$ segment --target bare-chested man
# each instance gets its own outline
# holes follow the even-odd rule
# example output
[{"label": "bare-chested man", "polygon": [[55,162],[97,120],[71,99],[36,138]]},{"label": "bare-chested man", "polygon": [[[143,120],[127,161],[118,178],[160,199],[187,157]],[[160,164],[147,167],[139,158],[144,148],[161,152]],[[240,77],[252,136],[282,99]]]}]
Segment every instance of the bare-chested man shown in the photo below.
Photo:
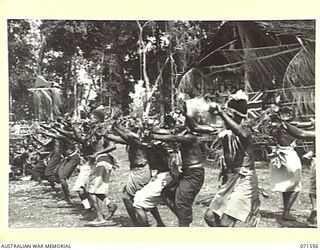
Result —
[{"label": "bare-chested man", "polygon": [[202,156],[200,146],[196,135],[193,134],[183,126],[177,129],[177,133],[173,134],[161,134],[156,131],[151,134],[151,139],[163,141],[169,143],[179,143],[180,153],[181,151],[182,168],[182,172],[176,185],[167,189],[163,189],[163,193],[169,206],[178,218],[180,228],[181,227],[188,227],[192,221],[193,217],[192,212],[192,205],[196,196],[199,192],[204,182],[204,169],[202,166]]},{"label": "bare-chested man", "polygon": [[310,176],[310,184],[309,195],[312,208],[311,207],[311,212],[308,218],[307,219],[310,223],[315,224],[317,223],[317,219],[316,198],[316,175],[315,154],[315,131],[301,129],[297,126],[313,126],[315,125],[314,121],[301,123],[295,123],[295,125],[293,125],[285,121],[282,121],[283,125],[287,132],[296,138],[304,140],[313,141],[314,143],[314,148],[313,152],[308,152],[306,157],[310,159],[311,159]]},{"label": "bare-chested man", "polygon": [[[135,193],[133,200],[134,213],[131,215],[136,226],[140,226],[145,227],[149,226],[148,218],[146,212],[149,210],[156,220],[158,228],[164,226],[163,222],[158,211],[157,206],[161,200],[161,191],[172,179],[169,172],[168,165],[168,154],[162,145],[153,145],[141,142],[138,134],[119,126],[115,126],[116,131],[130,146],[134,146],[133,150],[139,150],[132,154],[137,156],[133,158],[130,161],[141,159],[142,155],[146,157],[148,165],[153,174],[152,178],[142,187],[140,189],[141,182],[144,178],[140,180],[139,189],[135,188]],[[126,203],[130,206],[132,204]]]},{"label": "bare-chested man", "polygon": [[272,135],[276,142],[278,144],[272,148],[272,152],[269,154],[270,158],[270,180],[273,191],[277,191],[282,193],[283,203],[283,208],[282,219],[285,221],[296,220],[290,213],[291,208],[295,201],[302,187],[301,178],[301,162],[299,157],[294,148],[296,139],[294,136],[288,133],[282,122],[278,118],[278,113],[284,119],[288,121],[292,119],[291,109],[284,107],[275,115],[271,116],[271,123],[273,126]]},{"label": "bare-chested man", "polygon": [[[109,219],[113,214],[117,208],[117,206],[111,202],[112,201],[108,198],[109,190],[110,175],[115,166],[114,158],[109,153],[116,149],[113,143],[112,143],[103,135],[103,131],[99,128],[98,124],[104,122],[105,113],[101,110],[97,109],[91,112],[90,119],[91,127],[90,136],[86,138],[86,145],[87,143],[86,153],[85,157],[91,166],[91,170],[85,187],[86,191],[89,195],[94,209],[95,209],[97,217],[96,219],[88,223],[89,226],[102,226],[110,224],[106,219]],[[99,200],[103,201],[106,205],[107,210],[107,218],[103,214],[100,207]]]},{"label": "bare-chested man", "polygon": [[[55,158],[56,151],[55,148],[55,140],[50,138],[50,140],[46,142],[43,142],[36,137],[32,136],[33,140],[35,140],[39,145],[40,143],[41,147],[39,151],[35,146],[35,153],[39,155],[39,160],[36,165],[32,168],[31,172],[32,178],[40,184],[41,184],[43,179],[45,178],[45,174],[46,166],[51,163],[49,161]],[[58,159],[55,165],[61,162],[61,153],[58,154]],[[50,185],[54,187],[54,183]]]},{"label": "bare-chested man", "polygon": [[[224,110],[217,104],[212,104],[210,112],[220,116],[223,120],[227,129],[219,133],[220,138],[223,146],[223,156],[221,159],[221,183],[215,196],[212,200],[204,216],[205,220],[210,227],[234,227],[237,221],[248,222],[252,220],[258,211],[260,203],[258,193],[258,179],[255,172],[254,161],[254,149],[252,140],[250,130],[243,125],[242,121],[246,115],[247,111],[247,98],[243,91],[238,91],[235,95],[230,95],[226,105],[228,109]],[[254,226],[255,221],[252,222]]]},{"label": "bare-chested man", "polygon": [[122,198],[127,211],[131,219],[134,226],[139,226],[135,210],[133,206],[133,200],[136,193],[138,191],[148,183],[151,177],[151,173],[146,156],[145,150],[136,142],[138,141],[131,138],[129,134],[133,133],[137,133],[138,128],[135,124],[131,124],[130,129],[124,127],[114,123],[113,127],[113,131],[120,136],[118,136],[111,134],[107,134],[108,139],[113,141],[117,143],[128,145],[127,149],[130,166],[130,173],[126,184],[123,189]]},{"label": "bare-chested man", "polygon": [[[52,186],[54,182],[60,182],[65,198],[68,203],[71,203],[68,184],[67,181],[71,176],[73,172],[76,168],[80,162],[80,159],[76,142],[71,138],[65,135],[60,133],[58,129],[50,129],[40,132],[46,135],[55,139],[55,143],[52,157],[51,157],[46,166],[45,175],[49,182],[50,182]],[[61,158],[59,157],[61,153]]]}]

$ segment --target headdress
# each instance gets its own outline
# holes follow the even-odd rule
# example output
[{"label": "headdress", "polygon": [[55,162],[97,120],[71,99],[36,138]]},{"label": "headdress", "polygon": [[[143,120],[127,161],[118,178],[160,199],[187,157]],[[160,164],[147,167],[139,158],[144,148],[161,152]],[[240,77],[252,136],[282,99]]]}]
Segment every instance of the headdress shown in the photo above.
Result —
[{"label": "headdress", "polygon": [[248,97],[244,91],[240,90],[239,90],[234,94],[230,95],[228,100],[226,103],[226,107],[233,112],[242,117],[245,118],[247,114],[248,107],[247,103],[248,101]]}]

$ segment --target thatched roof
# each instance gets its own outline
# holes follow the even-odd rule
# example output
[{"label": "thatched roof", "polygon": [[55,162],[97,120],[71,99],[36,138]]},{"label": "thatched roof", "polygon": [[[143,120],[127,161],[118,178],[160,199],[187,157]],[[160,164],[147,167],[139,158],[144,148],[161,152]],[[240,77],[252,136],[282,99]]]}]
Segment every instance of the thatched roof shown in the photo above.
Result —
[{"label": "thatched roof", "polygon": [[52,86],[54,82],[50,82],[46,80],[43,76],[39,75],[37,75],[35,80],[31,88],[27,89],[32,93],[33,97],[33,101],[36,108],[36,112],[38,116],[42,116],[52,118],[53,115],[60,115],[61,99],[61,93],[60,89]]},{"label": "thatched roof", "polygon": [[[304,71],[298,73],[302,79],[298,81],[308,85],[314,85],[314,49],[315,27],[315,20],[272,20],[270,21],[229,21],[224,23],[219,29],[212,40],[212,45],[209,51],[205,52],[199,61],[195,63],[193,68],[185,74],[185,76],[189,73],[194,74],[201,75],[202,82],[212,82],[212,76],[224,74],[237,74],[243,76],[246,72],[247,82],[252,90],[258,90],[263,86],[270,83],[275,77],[280,84],[286,80],[287,85],[295,85],[294,81],[294,77],[284,75],[293,70],[288,70],[288,65],[298,65],[301,59],[304,64],[307,63],[308,72]],[[295,57],[301,50],[305,50],[304,56]],[[186,82],[183,76],[180,85],[186,86]],[[189,79],[195,79],[189,76]],[[294,58],[295,62],[291,63]]]},{"label": "thatched roof", "polygon": [[315,20],[272,20],[270,21],[228,21],[223,24],[213,38],[210,50],[205,53],[197,63],[183,75],[179,83],[178,92],[187,94],[191,97],[203,96],[211,92],[215,94],[217,89],[222,91],[226,86],[234,88],[234,84],[241,87],[245,86],[247,92],[257,92],[266,91],[266,89],[279,89],[285,97],[287,103],[294,106],[299,115],[310,114],[314,114],[315,60]]},{"label": "thatched roof", "polygon": [[44,88],[49,88],[51,87],[51,83],[44,78],[43,76],[37,75],[33,85],[32,87],[37,88],[46,87]]},{"label": "thatched roof", "polygon": [[271,21],[255,21],[256,25],[257,23],[261,29],[266,31],[266,32],[275,34],[277,36],[297,36],[307,40],[314,41],[315,41],[315,20],[275,20]]}]

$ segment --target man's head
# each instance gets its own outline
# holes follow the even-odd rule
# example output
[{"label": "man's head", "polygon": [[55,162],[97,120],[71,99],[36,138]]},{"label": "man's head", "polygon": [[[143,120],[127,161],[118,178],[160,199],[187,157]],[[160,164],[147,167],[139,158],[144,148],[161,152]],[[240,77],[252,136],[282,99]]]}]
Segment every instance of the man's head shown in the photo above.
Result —
[{"label": "man's head", "polygon": [[294,116],[294,112],[292,108],[284,106],[284,107],[274,104],[271,104],[269,108],[266,110],[266,114],[264,119],[267,120],[275,125],[281,120],[289,122],[293,120]]},{"label": "man's head", "polygon": [[247,96],[241,89],[234,94],[229,96],[229,98],[226,104],[227,108],[227,112],[230,117],[232,117],[233,120],[239,124],[240,124],[243,119],[246,118],[247,114],[248,106],[247,104],[248,98]]},{"label": "man's head", "polygon": [[90,127],[88,123],[89,122],[84,121],[81,125],[81,127],[83,130],[84,131],[88,131]]},{"label": "man's head", "polygon": [[292,121],[294,117],[294,112],[292,108],[284,106],[286,107],[280,107],[279,112],[280,118],[285,121]]},{"label": "man's head", "polygon": [[170,115],[166,115],[165,114],[164,119],[163,127],[169,129],[173,129],[175,126],[176,122],[174,118],[172,118],[174,117]]},{"label": "man's head", "polygon": [[126,122],[126,127],[131,131],[136,133],[136,131],[137,133],[140,127],[139,126],[139,121],[136,120],[132,118],[129,118]]},{"label": "man's head", "polygon": [[104,121],[105,115],[103,111],[98,109],[96,109],[92,111],[90,117],[92,123],[100,123]]},{"label": "man's head", "polygon": [[69,114],[68,112],[64,114],[63,117],[65,120],[70,120],[71,118],[70,112]]},{"label": "man's head", "polygon": [[186,124],[184,120],[182,121],[180,118],[169,115],[166,115],[164,118],[163,128],[166,129],[170,130],[174,129],[175,133],[180,133],[187,130],[187,128]]}]

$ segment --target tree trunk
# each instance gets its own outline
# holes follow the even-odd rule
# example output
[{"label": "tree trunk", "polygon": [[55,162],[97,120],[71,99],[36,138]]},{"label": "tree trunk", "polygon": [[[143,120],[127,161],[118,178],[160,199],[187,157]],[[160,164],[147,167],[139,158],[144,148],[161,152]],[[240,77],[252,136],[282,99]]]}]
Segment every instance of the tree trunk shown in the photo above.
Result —
[{"label": "tree trunk", "polygon": [[51,98],[50,100],[50,120],[54,121],[52,120],[54,120],[53,111],[53,102]]},{"label": "tree trunk", "polygon": [[76,121],[78,117],[77,106],[77,83],[75,80],[74,86],[74,90],[73,88],[74,94],[74,118]]},{"label": "tree trunk", "polygon": [[149,96],[150,90],[150,84],[149,79],[147,73],[147,52],[145,44],[143,40],[143,29],[146,25],[149,22],[144,23],[144,24],[142,27],[139,21],[137,21],[138,26],[140,31],[139,34],[140,53],[142,53],[142,68],[143,78],[145,85],[145,102],[144,106],[145,114],[148,115],[150,110],[150,104],[148,96]]},{"label": "tree trunk", "polygon": [[156,42],[157,50],[157,66],[160,78],[159,81],[159,86],[160,104],[160,114],[163,115],[164,115],[165,111],[165,97],[164,88],[164,84],[162,76],[162,71],[160,65],[160,55],[159,51],[161,50],[160,39],[160,32],[158,23],[157,22],[155,33]]},{"label": "tree trunk", "polygon": [[72,74],[73,74],[72,76],[74,84],[73,88],[74,94],[73,92],[74,96],[74,114],[73,116],[75,120],[79,120],[78,103],[77,89],[78,89],[77,83],[76,70],[76,66],[75,62],[73,62],[74,64],[73,70]]},{"label": "tree trunk", "polygon": [[109,71],[110,78],[109,83],[109,100],[108,107],[109,105],[109,110],[111,110],[112,100],[112,76],[111,78],[112,71],[110,66]]},{"label": "tree trunk", "polygon": [[12,116],[12,110],[13,112],[12,107],[13,104],[12,99],[12,92],[10,91],[10,87],[9,90],[9,121],[11,121],[13,117]]},{"label": "tree trunk", "polygon": [[[161,75],[161,79],[159,81],[159,87],[160,103],[160,113],[162,116],[165,112],[165,95],[164,93],[163,80]],[[158,59],[157,65],[159,73],[159,74],[163,73],[161,72],[160,63]]]},{"label": "tree trunk", "polygon": [[42,75],[42,63],[44,56],[44,54],[46,46],[47,41],[46,41],[47,39],[45,34],[41,34],[41,43],[38,54],[37,63],[37,73],[38,75]]},{"label": "tree trunk", "polygon": [[249,80],[248,66],[247,68],[246,64],[245,62],[244,67],[244,79],[245,87],[245,91],[248,92],[252,91],[251,88]]},{"label": "tree trunk", "polygon": [[175,108],[175,84],[174,77],[175,73],[174,70],[173,62],[174,61],[170,60],[170,64],[171,72],[170,76],[171,84],[171,110],[173,111]]}]

